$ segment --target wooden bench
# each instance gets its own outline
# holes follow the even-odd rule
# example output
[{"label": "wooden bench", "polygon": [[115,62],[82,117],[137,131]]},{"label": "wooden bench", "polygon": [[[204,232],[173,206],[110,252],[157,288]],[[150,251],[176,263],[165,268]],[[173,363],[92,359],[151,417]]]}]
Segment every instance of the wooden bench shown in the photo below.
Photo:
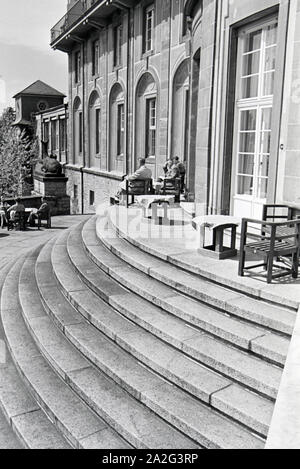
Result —
[{"label": "wooden bench", "polygon": [[7,220],[7,230],[9,231],[15,229],[15,230],[24,231],[26,230],[26,213],[24,212],[16,212],[13,219],[12,220],[11,215],[9,212],[9,217]]},{"label": "wooden bench", "polygon": [[180,203],[181,187],[181,178],[178,178],[172,179],[167,178],[163,180],[163,185],[160,192],[163,196],[171,195],[175,196],[175,203]]},{"label": "wooden bench", "polygon": [[[245,271],[262,267],[267,271],[267,283],[271,283],[273,279],[279,278],[291,274],[293,278],[297,278],[298,274],[300,247],[300,219],[296,220],[288,220],[284,222],[269,222],[264,220],[242,219],[242,225],[239,270],[239,275],[244,276]],[[247,252],[264,258],[262,263],[245,267],[246,258]],[[248,229],[250,224],[261,226],[261,235],[253,235],[253,232],[250,233]],[[274,260],[282,261],[282,265],[275,265]],[[251,242],[248,242],[248,236],[251,236]],[[274,274],[274,266],[278,271]]]},{"label": "wooden bench", "polygon": [[134,180],[126,180],[126,207],[128,208],[130,204],[129,203],[129,199],[131,196],[131,204],[134,204],[135,197],[138,196],[143,195],[147,195],[153,193],[153,184],[152,179],[145,180],[141,179],[136,179]]},{"label": "wooden bench", "polygon": [[42,225],[42,221],[46,221],[46,228],[49,229],[51,228],[51,213],[50,211],[47,213],[37,213],[37,223],[38,229],[39,231]]}]

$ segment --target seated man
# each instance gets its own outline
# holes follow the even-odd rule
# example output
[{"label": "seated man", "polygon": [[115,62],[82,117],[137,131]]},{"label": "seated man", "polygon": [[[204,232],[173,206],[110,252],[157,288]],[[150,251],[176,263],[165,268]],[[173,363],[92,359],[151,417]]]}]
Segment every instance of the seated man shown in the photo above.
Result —
[{"label": "seated man", "polygon": [[39,215],[42,215],[46,217],[48,216],[50,212],[50,208],[45,198],[42,198],[42,204],[38,210],[36,211],[32,211],[30,214],[28,221],[30,226],[34,226],[35,224],[35,219],[37,219]]},{"label": "seated man", "polygon": [[20,198],[16,198],[15,202],[17,202],[14,205],[8,208],[7,213],[9,213],[10,217],[11,220],[14,221],[17,213],[25,213],[25,206],[21,203],[21,199]]},{"label": "seated man", "polygon": [[126,181],[143,180],[151,180],[152,178],[152,172],[146,165],[146,160],[143,158],[139,160],[140,166],[138,170],[133,174],[131,176],[127,176],[123,182],[119,185],[119,189],[117,194],[115,198],[115,200],[118,204],[121,195],[123,195],[126,191]]}]

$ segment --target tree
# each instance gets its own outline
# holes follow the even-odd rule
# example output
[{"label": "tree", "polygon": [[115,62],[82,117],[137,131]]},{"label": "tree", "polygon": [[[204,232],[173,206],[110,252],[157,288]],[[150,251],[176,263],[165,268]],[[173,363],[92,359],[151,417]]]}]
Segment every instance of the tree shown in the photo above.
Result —
[{"label": "tree", "polygon": [[14,197],[18,195],[24,195],[25,192],[30,193],[30,177],[32,170],[32,165],[36,158],[36,142],[24,129],[22,132],[12,125],[15,119],[15,111],[11,108],[7,108],[0,118],[0,195],[7,197]]}]

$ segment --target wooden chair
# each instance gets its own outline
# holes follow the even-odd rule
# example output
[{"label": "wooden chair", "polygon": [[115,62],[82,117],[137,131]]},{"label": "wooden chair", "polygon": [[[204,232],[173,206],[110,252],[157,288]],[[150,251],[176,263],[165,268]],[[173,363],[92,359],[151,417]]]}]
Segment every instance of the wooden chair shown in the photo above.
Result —
[{"label": "wooden chair", "polygon": [[7,229],[9,231],[13,229],[21,231],[25,231],[26,229],[26,216],[25,212],[19,212],[15,213],[14,219],[8,218]]},{"label": "wooden chair", "polygon": [[[239,268],[239,275],[244,276],[245,271],[261,267],[264,267],[267,272],[267,283],[271,283],[273,279],[292,274],[292,278],[297,278],[298,274],[300,247],[300,219],[296,220],[288,220],[284,222],[270,222],[262,220],[244,219],[242,221],[241,242]],[[263,263],[245,267],[246,253],[254,254],[263,257]],[[261,227],[261,235],[253,234],[253,226]],[[274,262],[276,259],[284,265],[275,265]],[[278,268],[280,272],[274,273],[274,267]],[[250,243],[246,241],[250,235],[252,239]],[[251,224],[251,231],[248,230],[249,224]]]},{"label": "wooden chair", "polygon": [[137,180],[126,180],[126,207],[128,208],[130,204],[129,203],[129,199],[131,196],[131,204],[134,204],[134,198],[135,196],[152,194],[153,192],[153,184],[152,179],[145,180],[139,179],[135,179]]},{"label": "wooden chair", "polygon": [[39,231],[42,225],[42,221],[46,221],[46,228],[49,229],[51,228],[51,215],[50,211],[46,213],[38,213],[37,216],[37,223],[38,229]]},{"label": "wooden chair", "polygon": [[171,179],[166,178],[163,182],[163,186],[161,190],[162,194],[165,195],[175,195],[175,203],[180,203],[181,187],[181,178]]}]

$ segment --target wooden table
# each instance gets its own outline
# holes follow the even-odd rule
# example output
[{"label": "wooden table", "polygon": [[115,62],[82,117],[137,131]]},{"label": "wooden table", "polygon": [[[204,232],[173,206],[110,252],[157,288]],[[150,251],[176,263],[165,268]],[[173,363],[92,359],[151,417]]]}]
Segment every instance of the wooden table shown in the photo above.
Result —
[{"label": "wooden table", "polygon": [[[216,258],[219,260],[237,256],[236,241],[236,235],[237,227],[241,224],[241,220],[237,218],[229,216],[201,216],[203,217],[198,217],[193,220],[193,227],[199,231],[200,241],[199,252],[203,255]],[[213,240],[212,245],[205,245],[205,229],[207,228],[213,231]],[[229,247],[224,244],[224,233],[227,229],[231,230],[230,239],[230,245]]]},{"label": "wooden table", "polygon": [[152,209],[151,217],[155,222],[159,222],[161,220],[158,216],[158,207],[161,205],[164,211],[163,222],[169,222],[168,216],[168,212],[169,205],[175,201],[175,196],[151,195],[144,195],[142,196],[137,196],[136,201],[143,209],[143,216],[147,218],[149,217],[148,210]]}]

